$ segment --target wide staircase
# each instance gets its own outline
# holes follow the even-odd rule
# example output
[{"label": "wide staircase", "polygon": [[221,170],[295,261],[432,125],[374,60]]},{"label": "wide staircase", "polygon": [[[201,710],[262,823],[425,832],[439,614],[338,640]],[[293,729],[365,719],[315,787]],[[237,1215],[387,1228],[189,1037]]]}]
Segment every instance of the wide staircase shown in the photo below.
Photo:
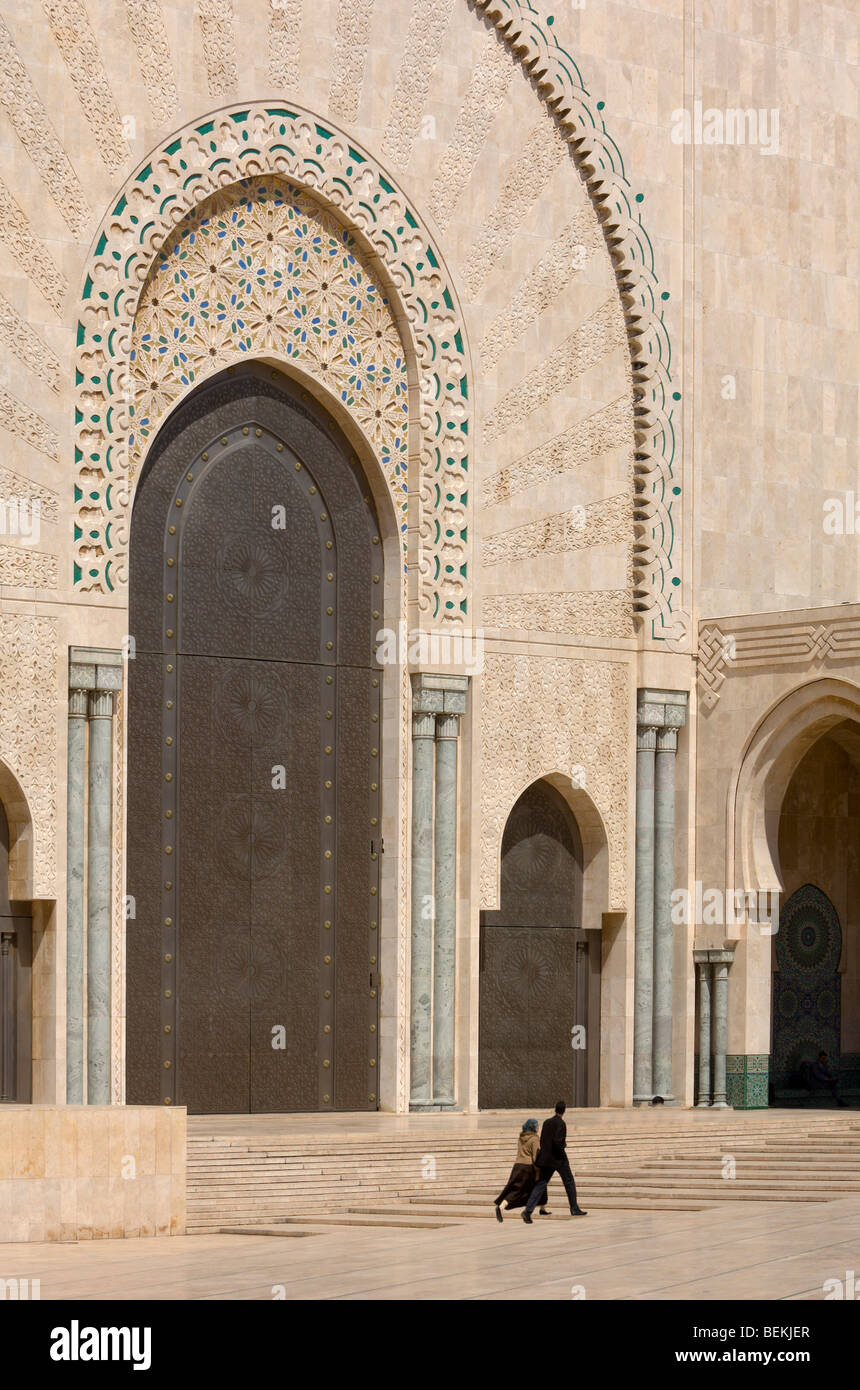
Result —
[{"label": "wide staircase", "polygon": [[[493,1219],[492,1203],[511,1169],[518,1117],[500,1116],[477,1133],[447,1118],[434,1129],[403,1133],[396,1121],[372,1134],[283,1132],[236,1132],[236,1116],[221,1134],[213,1117],[189,1119],[187,1193],[188,1233],[221,1232],[281,1235],[300,1234],[294,1227],[339,1225],[432,1228],[468,1221]],[[728,1110],[721,1119],[684,1112],[636,1123],[636,1112],[627,1112],[621,1122],[596,1125],[569,1113],[569,1148],[582,1206],[591,1211],[698,1211],[731,1202],[791,1203],[824,1202],[860,1193],[860,1115],[856,1112],[765,1112],[738,1115]],[[559,1179],[549,1185],[552,1210],[566,1212],[566,1203]]]}]

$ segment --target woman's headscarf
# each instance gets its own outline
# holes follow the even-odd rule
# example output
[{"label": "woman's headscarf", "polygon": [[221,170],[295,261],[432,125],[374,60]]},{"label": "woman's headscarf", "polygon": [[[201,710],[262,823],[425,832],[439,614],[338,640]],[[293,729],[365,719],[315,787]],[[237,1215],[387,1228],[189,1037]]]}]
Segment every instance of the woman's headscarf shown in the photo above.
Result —
[{"label": "woman's headscarf", "polygon": [[537,1133],[538,1123],[536,1119],[530,1118],[524,1123],[522,1131],[524,1133],[530,1132],[533,1133]]}]

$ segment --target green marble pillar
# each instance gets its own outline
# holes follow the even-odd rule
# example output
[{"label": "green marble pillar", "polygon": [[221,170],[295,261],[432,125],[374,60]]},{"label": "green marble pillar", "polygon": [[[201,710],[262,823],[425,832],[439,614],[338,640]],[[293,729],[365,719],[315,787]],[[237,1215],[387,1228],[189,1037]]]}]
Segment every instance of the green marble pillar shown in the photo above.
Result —
[{"label": "green marble pillar", "polygon": [[455,1069],[457,822],[457,742],[460,718],[465,712],[469,677],[422,674],[412,676],[413,714],[411,1041],[410,1109],[436,1111],[455,1107]]},{"label": "green marble pillar", "polygon": [[88,694],[87,688],[72,688],[69,693],[67,771],[67,885],[66,908],[66,1104],[84,1103],[84,944],[85,922],[84,895],[86,741]]},{"label": "green marble pillar", "polygon": [[457,744],[460,717],[456,714],[444,714],[436,719],[435,861],[434,870],[435,894],[434,987],[433,996],[433,1100],[439,1106],[454,1106],[455,1016],[456,859],[457,783]]},{"label": "green marble pillar", "polygon": [[97,689],[90,694],[89,730],[87,849],[87,1102],[92,1105],[110,1104],[110,955],[111,925],[111,813],[113,693]]},{"label": "green marble pillar", "polygon": [[634,993],[634,1104],[648,1104],[652,1096],[653,942],[654,912],[654,771],[656,740],[656,715],[650,707],[640,705],[637,714],[636,815],[635,846],[635,968]]},{"label": "green marble pillar", "polygon": [[712,968],[706,952],[701,959],[702,953],[694,953],[698,978],[699,1024],[699,1063],[697,1107],[706,1108],[711,1106],[711,974]]},{"label": "green marble pillar", "polygon": [[[70,651],[67,843],[68,865],[67,914],[67,1103],[110,1104],[111,1063],[111,1003],[110,978],[111,947],[113,731],[114,693],[122,688],[122,653],[116,650],[72,647]],[[84,996],[84,940],[86,944],[86,991]],[[86,1021],[86,1070],[84,1066],[84,1017]],[[83,886],[86,862],[86,895]],[[88,738],[84,738],[85,717]]]},{"label": "green marble pillar", "polygon": [[728,1018],[728,979],[729,963],[732,958],[732,952],[711,953],[714,972],[713,1047],[713,1108],[728,1108],[726,1078],[727,1026]]},{"label": "green marble pillar", "polygon": [[428,1106],[431,1099],[432,1022],[431,1013],[432,983],[433,873],[433,829],[435,761],[435,714],[413,708],[412,733],[412,836],[411,915],[411,1000],[410,1045],[411,1069],[410,1105]]},{"label": "green marble pillar", "polygon": [[653,1092],[667,1102],[673,1099],[672,1054],[674,968],[674,930],[671,914],[672,893],[674,888],[675,832],[675,759],[678,732],[673,728],[662,728],[657,731],[655,763],[655,779],[654,926],[653,1041]]}]

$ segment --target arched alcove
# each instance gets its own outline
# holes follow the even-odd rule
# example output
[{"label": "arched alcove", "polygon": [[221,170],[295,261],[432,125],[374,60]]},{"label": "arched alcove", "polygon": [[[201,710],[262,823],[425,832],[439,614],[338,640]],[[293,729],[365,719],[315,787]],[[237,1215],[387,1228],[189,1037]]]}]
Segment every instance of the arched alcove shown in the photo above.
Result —
[{"label": "arched alcove", "polygon": [[584,929],[583,907],[590,860],[586,846],[595,830],[586,820],[584,837],[567,797],[548,779],[538,779],[523,792],[510,812],[502,838],[500,906],[481,914],[479,1068],[479,1105],[491,1109],[521,1106],[549,1109],[560,1095],[573,1105],[599,1104],[601,934]]}]

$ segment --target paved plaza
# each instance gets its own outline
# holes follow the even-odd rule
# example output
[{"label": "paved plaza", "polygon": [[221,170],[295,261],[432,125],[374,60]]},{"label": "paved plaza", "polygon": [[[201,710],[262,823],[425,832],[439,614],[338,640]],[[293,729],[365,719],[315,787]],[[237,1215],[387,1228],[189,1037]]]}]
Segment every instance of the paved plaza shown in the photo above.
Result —
[{"label": "paved plaza", "polygon": [[665,1213],[595,1211],[583,1220],[559,1214],[526,1228],[516,1212],[501,1225],[468,1220],[430,1231],[383,1228],[287,1226],[282,1237],[217,1235],[54,1244],[23,1244],[2,1246],[3,1277],[39,1279],[42,1300],[515,1300],[822,1300],[827,1280],[847,1281],[853,1294],[852,1271],[860,1271],[860,1199],[851,1198],[820,1205],[743,1203],[743,1210]]}]

